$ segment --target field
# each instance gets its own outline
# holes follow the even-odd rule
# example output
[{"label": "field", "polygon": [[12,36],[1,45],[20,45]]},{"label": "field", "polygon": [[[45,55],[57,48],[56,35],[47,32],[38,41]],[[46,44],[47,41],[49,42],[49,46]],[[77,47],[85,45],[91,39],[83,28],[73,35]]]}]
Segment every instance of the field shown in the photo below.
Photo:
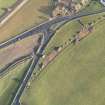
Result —
[{"label": "field", "polygon": [[[94,22],[95,26],[93,33],[89,36],[83,40],[77,45],[76,46],[72,45],[68,46],[62,53],[58,55],[54,61],[45,68],[42,72],[37,78],[36,80],[32,81],[31,86],[30,88],[25,90],[23,95],[21,101],[24,105],[104,105],[105,103],[105,93],[103,92],[105,89],[105,75],[105,69],[104,71],[105,65],[104,67],[105,63],[104,55],[105,51],[104,47],[105,43],[104,38],[105,40],[105,34],[104,36],[105,31],[103,27],[105,27],[105,21],[102,13],[101,15],[98,15],[81,18],[81,20],[83,24],[87,24],[91,22]],[[27,4],[12,17],[0,30],[0,42],[4,41],[17,34],[25,30],[34,25],[36,25],[48,19],[50,11],[50,8],[48,11],[48,7],[50,6],[49,0],[29,0]],[[19,85],[19,81],[23,76],[27,67],[29,66],[30,61],[28,60],[15,68],[4,77],[0,79],[0,105],[8,105],[11,101],[12,97],[16,90],[18,85]],[[73,21],[64,25],[62,28],[58,30],[53,38],[46,48],[45,53],[49,52],[56,46],[64,45],[68,40],[80,30],[81,26],[78,21]],[[6,60],[6,58],[8,58],[7,60],[11,60],[13,53],[15,57],[18,54],[23,54],[24,56],[24,53],[32,51],[33,45],[37,41],[32,38],[31,38],[24,40],[17,43],[11,46],[9,46],[10,48],[11,49],[1,50],[0,56],[2,60],[3,59],[5,58],[4,64]],[[97,4],[99,6],[95,6],[92,8],[101,8],[101,5]],[[2,61],[1,61],[0,65],[1,67],[2,65]],[[1,57],[3,56],[4,58]]]},{"label": "field", "polygon": [[105,7],[100,3],[100,0],[91,0],[90,4],[85,8],[81,11],[88,12],[90,12],[102,9],[103,8]]},{"label": "field", "polygon": [[3,8],[7,8],[12,5],[12,4],[16,2],[16,0],[0,0],[0,14],[1,16],[4,11]]},{"label": "field", "polygon": [[[50,52],[54,47],[60,46],[64,44],[66,44],[64,43],[68,41],[68,39],[69,39],[74,35],[75,35],[77,31],[80,31],[78,30],[82,27],[81,26],[78,22],[79,21],[73,21],[71,22],[70,22],[61,27],[59,30],[57,30],[54,36],[50,42],[49,43],[46,49],[45,50],[46,53]],[[63,37],[64,36],[66,37]]]},{"label": "field", "polygon": [[32,53],[34,47],[39,46],[39,42],[38,41],[40,37],[39,33],[38,35],[34,35],[19,41],[14,44],[12,44],[9,46],[0,50],[0,68],[2,68],[9,63],[15,60],[16,60],[16,59],[29,54]]},{"label": "field", "polygon": [[[104,36],[105,31],[103,27],[105,27],[105,20],[102,21],[95,25],[94,30],[88,37],[83,40],[77,45],[76,46],[72,45],[68,46],[59,56],[57,56],[55,60],[50,64],[47,67],[37,78],[32,84],[30,88],[31,89],[26,89],[21,100],[22,103],[28,105],[55,105],[104,105],[105,103],[105,92],[104,94],[105,86],[105,58],[104,60],[105,52],[105,46],[104,48],[105,42],[105,34]],[[55,36],[59,35],[61,34],[55,34],[57,35]],[[65,36],[64,34],[63,37]]]},{"label": "field", "polygon": [[34,26],[42,22],[43,21],[48,19],[50,10],[48,9],[49,5],[49,0],[30,0],[27,2],[28,3],[24,5],[13,17],[10,18],[12,19],[7,20],[9,21],[5,23],[4,26],[3,25],[0,29],[0,42],[4,41],[10,38],[11,37],[12,37],[21,32],[29,28],[30,26],[31,28],[34,24]]},{"label": "field", "polygon": [[[9,20],[8,21],[3,27],[0,27],[0,43],[12,37],[21,32],[34,25],[34,26],[45,20],[47,20],[49,15],[48,16],[49,9],[48,11],[49,4],[49,0],[29,0],[27,4],[22,7],[21,10],[20,10]],[[13,98],[11,94],[13,94],[16,90],[16,89],[19,84],[12,79],[16,77],[16,81],[18,79],[20,80],[22,78],[25,71],[27,67],[28,61],[26,64],[24,61],[24,63],[16,67],[14,71],[13,69],[14,72],[11,72],[6,75],[6,76],[1,79],[0,80],[0,105],[9,105],[10,102],[12,98]],[[27,52],[32,52],[32,49],[37,41],[37,37],[33,36],[35,37],[30,37],[18,42],[13,45],[9,46],[9,47],[4,49],[0,49],[0,57],[1,64],[0,62],[0,67],[4,65],[8,60],[12,60],[15,54],[15,57],[17,57],[17,55],[23,54]],[[9,0],[7,1],[11,2]],[[1,0],[3,1],[5,0]]]},{"label": "field", "polygon": [[[5,26],[0,27],[0,43],[16,35],[16,34],[21,32],[34,25],[34,27],[37,23],[38,24],[42,21],[46,20],[48,16],[48,13],[47,12],[51,11],[49,10],[50,11],[46,10],[50,6],[49,1],[50,0],[43,0],[45,1],[37,0],[30,0],[27,2],[28,3],[24,5],[14,16],[10,18],[6,24],[3,25]],[[35,43],[36,43],[35,40],[36,39],[34,35],[32,38],[27,38],[23,40],[18,42],[18,43],[13,44],[7,48],[3,49],[0,49],[0,67],[13,58],[14,58],[14,54],[10,54],[13,52],[15,53],[15,57],[19,57],[17,55],[20,53],[22,55],[27,52],[26,49],[28,49],[28,52],[31,52],[34,45],[35,46],[34,42]],[[2,2],[5,0],[1,0]],[[1,60],[4,59],[4,61]],[[27,47],[29,48],[26,48]],[[10,58],[11,56],[11,59]]]},{"label": "field", "polygon": [[28,60],[24,62],[19,65],[18,66],[11,69],[12,71],[8,73],[9,74],[1,78],[0,79],[0,105],[10,105],[11,100],[13,97],[15,93],[15,91],[16,91],[21,79],[22,79],[22,78],[24,74],[24,73],[28,67],[30,63],[30,60]]},{"label": "field", "polygon": [[[65,42],[69,42],[67,41],[73,37],[73,36],[77,34],[77,33],[81,28],[82,27],[80,23],[79,22],[74,20],[75,21],[71,21],[67,23],[58,30],[56,32],[54,36],[51,40],[47,46],[46,50],[45,48],[45,53],[47,53],[51,51],[54,47],[60,46],[65,44]],[[102,22],[104,18],[105,20],[105,17],[103,17],[105,14],[103,13],[101,13],[97,15],[92,15],[88,17],[88,16],[83,17],[79,20],[83,23],[81,24],[87,25],[89,23],[93,23],[95,25],[99,23],[101,20]]]},{"label": "field", "polygon": [[[0,44],[3,40],[4,41],[14,36],[18,33],[20,33],[20,32],[25,30],[31,26],[35,25],[41,22],[42,21],[46,20],[48,16],[47,10],[45,10],[49,7],[50,3],[49,5],[49,0],[43,0],[45,1],[37,0],[29,0],[29,2],[22,7],[16,14],[12,17],[11,18],[3,27],[0,27]],[[28,51],[29,53],[32,52],[32,49],[35,45],[35,43],[38,44],[34,40],[38,38],[34,36],[36,35],[32,36],[34,37],[30,37],[18,42],[18,43],[13,44],[10,46],[4,49],[0,49],[0,67],[7,63],[9,63],[7,62],[14,59],[15,56],[15,58],[20,57],[17,55],[26,55],[24,54]],[[2,0],[1,1],[1,2],[6,3],[6,1]],[[5,60],[2,60],[3,59]]]}]

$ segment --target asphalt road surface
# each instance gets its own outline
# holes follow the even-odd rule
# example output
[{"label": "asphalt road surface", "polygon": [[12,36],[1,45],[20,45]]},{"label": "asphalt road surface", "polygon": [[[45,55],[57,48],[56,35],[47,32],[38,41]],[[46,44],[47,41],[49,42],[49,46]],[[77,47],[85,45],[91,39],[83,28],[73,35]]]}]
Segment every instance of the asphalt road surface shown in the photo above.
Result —
[{"label": "asphalt road surface", "polygon": [[65,21],[69,22],[67,21],[69,21],[78,19],[85,16],[94,15],[100,13],[105,12],[105,8],[104,8],[101,10],[97,11],[88,13],[84,13],[76,14],[72,16],[68,16],[60,17],[55,18],[52,20],[47,21],[35,27],[31,28],[31,29],[20,34],[15,37],[12,38],[7,41],[4,42],[0,44],[0,49],[10,45],[11,44],[12,44],[25,38],[34,34],[40,33],[44,33],[42,32],[48,29],[53,25],[60,22]]},{"label": "asphalt road surface", "polygon": [[50,21],[48,21],[39,25],[40,26],[34,27],[31,29],[21,34],[20,34],[17,36],[5,42],[0,44],[0,48],[6,47],[7,46],[11,44],[16,42],[17,41],[21,40],[27,37],[32,35],[33,34],[41,32],[45,32],[43,33],[45,34],[41,44],[40,45],[36,53],[35,54],[33,50],[33,59],[32,64],[31,64],[29,69],[26,74],[19,87],[13,100],[11,104],[12,105],[16,105],[18,103],[22,93],[23,93],[24,90],[27,84],[27,83],[31,76],[33,72],[33,71],[38,63],[41,57],[41,55],[43,52],[46,46],[50,39],[53,35],[53,32],[52,34],[49,30],[48,32],[49,27],[50,27],[54,24],[62,21],[66,21],[69,22],[67,21],[78,19],[84,16],[93,15],[100,13],[105,12],[105,8],[103,9],[102,10],[91,13],[76,14],[75,16],[69,16],[59,17],[54,19]]}]

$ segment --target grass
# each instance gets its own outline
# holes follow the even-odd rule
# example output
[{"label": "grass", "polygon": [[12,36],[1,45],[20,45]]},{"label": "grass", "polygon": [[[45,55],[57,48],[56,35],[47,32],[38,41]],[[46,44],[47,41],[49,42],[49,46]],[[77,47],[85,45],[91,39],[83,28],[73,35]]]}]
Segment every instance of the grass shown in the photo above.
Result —
[{"label": "grass", "polygon": [[[45,20],[47,20],[49,15],[48,16],[49,8],[48,10],[49,4],[49,0],[29,0],[27,4],[26,4],[12,17],[11,18],[8,22],[1,27],[0,28],[0,42],[2,42],[8,39],[25,30],[34,25],[34,26]],[[9,75],[7,76],[6,76],[0,80],[0,105],[9,105],[10,102],[12,98],[13,98],[11,94],[15,92],[18,85],[19,84],[12,79],[15,77],[16,74],[16,78],[19,79],[23,76],[24,72],[25,67],[26,69],[26,65],[25,63],[21,65],[20,65],[16,68],[15,72],[7,74]],[[23,44],[28,43],[30,43],[30,40],[24,42],[20,42]],[[16,70],[20,69],[19,72]]]},{"label": "grass", "polygon": [[104,48],[105,42],[105,34],[104,36],[105,31],[103,27],[105,27],[105,21],[103,21],[96,25],[94,31],[91,33],[92,34],[80,42],[80,44],[76,46],[69,46],[50,64],[48,66],[31,85],[30,89],[26,90],[25,91],[21,100],[22,103],[28,105],[55,105],[104,105],[105,103],[105,92],[104,94],[105,86],[105,58],[104,60],[105,52],[105,46]]},{"label": "grass", "polygon": [[63,26],[57,31],[56,32],[54,36],[49,43],[45,51],[45,53],[48,53],[49,52],[55,47],[63,45],[64,43],[68,41],[68,39],[70,39],[74,34],[75,36],[76,32],[80,30],[81,25],[76,21],[71,21],[73,22],[69,21],[71,22],[67,23]]},{"label": "grass", "polygon": [[[98,25],[94,28],[96,29],[92,35],[88,37],[84,40],[77,46],[70,46],[61,53],[42,73],[38,78],[36,81],[34,81],[30,89],[25,91],[22,98],[22,102],[25,104],[38,105],[44,104],[42,105],[77,105],[86,104],[93,105],[93,104],[97,105],[101,105],[100,103],[104,104],[104,95],[105,95],[103,91],[105,89],[104,86],[104,75],[105,73],[103,69],[104,67],[104,60],[103,56],[105,51],[103,48],[105,43],[104,40],[104,33],[103,35],[104,30],[103,27],[105,27],[104,23],[100,23],[101,28]],[[79,22],[71,22],[62,27],[56,34],[52,39],[52,40],[49,44],[46,50],[46,52],[51,50],[54,46],[58,46],[65,43],[71,36],[75,34],[75,32],[79,30],[81,25],[77,23]],[[0,94],[1,92],[0,98],[0,105],[10,105],[8,104],[11,100],[11,92],[14,92],[16,88],[13,89],[13,87],[17,87],[18,85],[17,83],[12,80],[11,82],[12,75],[16,75],[17,78],[20,78],[20,74],[22,77],[23,73],[19,71],[19,74],[15,72],[14,73],[9,75],[2,79],[1,78],[0,89]],[[17,27],[21,26],[23,28],[18,30],[20,31],[16,31],[17,29],[12,33],[17,33],[32,25],[33,24],[38,24],[33,20],[35,19],[31,20],[28,18],[30,20],[24,22],[20,25]],[[25,6],[29,5],[29,8],[32,2],[32,1],[33,0],[30,0],[23,8],[21,11],[23,11]],[[16,72],[18,68],[20,71],[25,68],[21,64],[16,70]],[[10,23],[10,19],[3,27]],[[89,22],[84,19],[83,18],[83,22]],[[15,15],[19,16],[20,11]],[[8,38],[12,36],[7,36],[3,39]],[[43,19],[42,19],[37,22],[43,21]],[[26,14],[22,14],[26,17]],[[35,21],[38,18],[37,15]],[[10,82],[6,81],[10,79]],[[2,91],[3,91],[5,92],[3,94]],[[99,69],[103,71],[99,71],[99,70]],[[30,9],[28,12],[31,11]],[[4,87],[9,86],[6,88]],[[33,3],[37,1],[33,1],[34,2]],[[39,2],[38,0],[37,3]],[[27,24],[26,26],[24,25]],[[101,62],[96,62],[99,61]]]},{"label": "grass", "polygon": [[34,35],[19,41],[14,44],[12,44],[9,46],[2,49],[0,49],[0,68],[2,68],[6,65],[14,60],[23,56],[29,54],[33,51],[33,48],[37,46],[39,44],[38,41],[40,37],[40,34],[36,35]]},{"label": "grass", "polygon": [[102,9],[104,7],[100,2],[100,0],[91,0],[90,4],[85,7],[82,11],[85,12],[90,12]]},{"label": "grass", "polygon": [[[11,17],[12,18],[8,20],[8,22],[1,27],[0,28],[0,43],[1,43],[6,40],[12,37],[17,35],[19,33],[27,29],[28,29],[34,25],[34,26],[42,22],[43,21],[48,19],[50,11],[50,7],[51,5],[49,4],[50,0],[29,0],[15,15]],[[27,38],[25,42],[25,40],[19,41],[18,45],[23,47],[27,45],[29,44],[27,43],[32,44],[33,41],[31,41],[35,39],[29,40],[29,38]],[[4,48],[2,51],[0,49],[0,53],[1,51],[2,53],[4,49],[4,52],[9,53],[8,52],[8,51],[6,52]],[[33,46],[35,45],[33,43],[32,47],[31,46],[30,44],[30,47],[29,49],[31,52],[30,48],[34,47]],[[1,54],[1,57],[5,55],[3,54]],[[13,45],[13,46],[17,45],[17,43]],[[18,48],[17,50],[19,51]],[[24,46],[22,46],[23,44]],[[23,51],[22,53],[24,53]]]},{"label": "grass", "polygon": [[7,20],[9,21],[5,23],[0,29],[0,42],[4,41],[10,38],[11,37],[12,37],[25,30],[34,25],[34,26],[42,22],[43,21],[48,19],[50,10],[49,8],[50,4],[49,6],[49,0],[29,0],[15,15],[10,18],[12,19]]},{"label": "grass", "polygon": [[12,99],[14,94],[15,94],[16,91],[18,86],[19,86],[19,82],[23,76],[24,72],[25,72],[27,67],[29,66],[30,60],[28,60],[24,62],[17,66],[18,67],[13,68],[13,71],[9,72],[8,75],[7,75],[0,79],[0,105],[10,105],[11,99]]},{"label": "grass", "polygon": [[0,0],[0,14],[1,16],[4,11],[2,8],[8,8],[9,7],[17,1],[15,0]]},{"label": "grass", "polygon": [[[64,45],[64,43],[68,41],[68,39],[72,38],[74,34],[75,36],[77,33],[81,28],[81,26],[79,22],[74,20],[75,21],[71,21],[67,23],[58,30],[57,30],[55,34],[47,46],[46,50],[45,48],[45,53],[46,53],[50,52],[53,48],[57,46]],[[101,14],[92,15],[88,17],[88,16],[83,17],[80,19],[83,24],[85,25],[89,23],[93,23],[95,24],[93,25],[98,24],[98,22],[103,21],[101,20],[105,19],[105,17],[102,16],[105,15],[105,13],[99,13]]]}]

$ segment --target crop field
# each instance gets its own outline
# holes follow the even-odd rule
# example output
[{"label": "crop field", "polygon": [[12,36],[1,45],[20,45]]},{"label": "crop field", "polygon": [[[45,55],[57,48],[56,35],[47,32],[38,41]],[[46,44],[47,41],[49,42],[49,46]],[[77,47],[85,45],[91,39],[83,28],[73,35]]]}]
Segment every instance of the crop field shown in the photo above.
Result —
[{"label": "crop field", "polygon": [[[32,82],[30,89],[26,89],[22,97],[21,102],[24,104],[29,105],[27,104],[36,105],[85,105],[104,105],[105,103],[105,92],[104,94],[105,86],[105,58],[104,60],[105,52],[105,34],[104,36],[105,31],[103,27],[105,27],[105,19],[94,26],[94,31],[77,45],[71,45],[66,48],[62,53],[58,55],[54,61],[47,66],[37,78],[34,82]],[[57,35],[61,35],[60,34],[56,34],[55,38]],[[63,38],[65,35],[64,33]]]},{"label": "crop field", "polygon": [[25,30],[29,28],[30,27],[34,26],[42,22],[43,21],[48,19],[49,15],[50,9],[48,9],[49,5],[50,5],[49,0],[29,0],[16,14],[11,17],[12,18],[7,21],[9,22],[7,22],[1,27],[0,28],[0,42],[4,41],[12,37]]},{"label": "crop field", "polygon": [[22,63],[21,62],[19,66],[18,64],[18,66],[11,69],[12,71],[9,72],[8,75],[5,76],[1,78],[0,76],[0,105],[10,105],[11,100],[13,97],[15,93],[15,91],[16,91],[21,79],[22,79],[22,78],[24,74],[24,73],[28,67],[30,63],[30,60],[28,60],[26,61]]},{"label": "crop field", "polygon": [[0,0],[0,14],[1,16],[4,11],[3,8],[7,8],[16,2],[16,0]]}]

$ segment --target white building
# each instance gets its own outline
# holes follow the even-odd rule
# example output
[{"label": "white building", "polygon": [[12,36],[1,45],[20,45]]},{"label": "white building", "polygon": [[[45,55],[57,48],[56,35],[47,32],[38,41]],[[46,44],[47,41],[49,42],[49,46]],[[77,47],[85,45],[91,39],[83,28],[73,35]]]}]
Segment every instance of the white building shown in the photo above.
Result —
[{"label": "white building", "polygon": [[105,7],[105,0],[100,0],[100,1]]}]

